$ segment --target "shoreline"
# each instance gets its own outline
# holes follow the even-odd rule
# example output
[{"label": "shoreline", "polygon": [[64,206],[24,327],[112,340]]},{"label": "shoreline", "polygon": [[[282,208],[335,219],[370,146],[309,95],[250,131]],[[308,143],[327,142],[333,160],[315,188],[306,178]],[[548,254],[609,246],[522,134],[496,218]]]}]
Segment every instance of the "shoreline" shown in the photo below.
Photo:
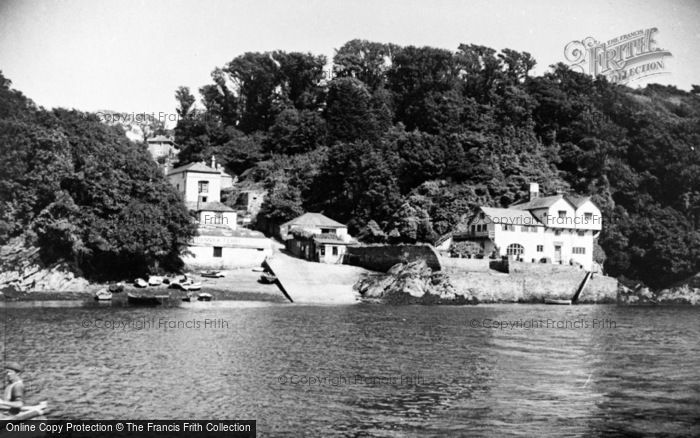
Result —
[{"label": "shoreline", "polygon": [[[193,271],[186,274],[195,281],[202,283],[202,288],[197,293],[210,293],[214,301],[252,301],[291,304],[278,284],[263,284],[257,281],[262,273],[253,271],[251,267],[220,271],[227,275],[223,278],[205,278]],[[448,268],[444,272],[454,278],[458,284],[458,289],[464,289],[475,295],[480,305],[519,304],[545,304],[540,294],[530,294],[512,293],[507,283],[501,284],[505,278],[511,283],[519,283],[516,278],[520,274],[508,274],[488,272],[470,272],[462,273]],[[666,293],[658,295],[645,289],[634,290],[619,284],[615,294],[603,300],[589,300],[584,293],[584,299],[572,305],[615,305],[629,307],[677,307],[694,306],[700,304],[700,295],[692,287],[688,287],[681,293]],[[109,287],[109,283],[91,283],[81,291],[19,291],[8,285],[0,291],[0,302],[27,302],[94,301],[95,291]],[[187,293],[174,289],[168,289],[168,285],[152,286],[145,288],[138,288],[130,283],[125,285],[123,292],[113,294],[112,302],[116,305],[126,304],[128,292],[141,295],[168,295],[170,303],[180,301]],[[356,304],[374,304],[373,300],[362,297],[355,289],[354,294],[357,299],[351,300],[316,299],[312,300],[295,300],[294,304],[316,304],[333,305]],[[322,290],[330,278],[323,274],[317,283],[307,285],[301,278],[290,283],[299,283],[297,288],[308,295],[312,289],[319,289],[315,295],[328,295]],[[318,268],[329,268],[325,265],[308,262],[294,258],[279,252],[275,258],[278,262],[285,261],[292,264],[293,271],[299,271],[311,264]],[[492,286],[502,285],[502,291]],[[553,288],[559,290],[559,285],[552,284]],[[492,276],[497,280],[486,281]],[[314,278],[307,274],[305,278]],[[341,265],[347,268],[351,266]]]},{"label": "shoreline", "polygon": [[[251,267],[219,271],[227,275],[223,278],[205,278],[196,273],[187,273],[188,277],[202,284],[202,288],[196,293],[208,293],[213,296],[213,300],[224,301],[254,301],[288,303],[281,290],[274,284],[264,284],[257,282],[262,272],[254,272]],[[108,287],[108,283],[91,283],[87,289],[82,291],[36,291],[22,292],[10,287],[3,288],[0,301],[10,302],[35,301],[61,301],[94,300],[95,292],[100,289]],[[177,300],[185,296],[187,292],[175,289],[169,289],[168,285],[152,286],[144,288],[139,288],[130,283],[126,283],[123,292],[114,293],[112,301],[117,302],[125,301],[128,293],[143,295],[169,295],[171,299]]]}]

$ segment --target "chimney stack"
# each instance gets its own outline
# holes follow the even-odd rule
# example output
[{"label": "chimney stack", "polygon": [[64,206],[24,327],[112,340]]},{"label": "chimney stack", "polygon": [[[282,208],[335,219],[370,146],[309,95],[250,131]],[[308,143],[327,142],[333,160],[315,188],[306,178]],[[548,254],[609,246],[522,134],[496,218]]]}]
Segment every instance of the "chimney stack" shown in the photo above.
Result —
[{"label": "chimney stack", "polygon": [[216,169],[216,164],[215,157],[216,156],[212,155],[211,160],[211,165],[210,167],[214,169]]},{"label": "chimney stack", "polygon": [[539,197],[539,184],[537,183],[530,183],[529,196],[530,201],[531,201]]}]

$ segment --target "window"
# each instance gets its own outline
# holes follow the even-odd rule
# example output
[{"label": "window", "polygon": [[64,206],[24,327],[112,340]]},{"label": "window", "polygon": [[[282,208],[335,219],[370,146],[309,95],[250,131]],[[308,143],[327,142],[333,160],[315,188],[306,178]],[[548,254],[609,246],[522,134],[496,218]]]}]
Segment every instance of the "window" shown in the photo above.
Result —
[{"label": "window", "polygon": [[325,256],[325,245],[321,245],[320,248],[320,254],[321,256]]},{"label": "window", "polygon": [[479,219],[482,219],[482,221],[485,217],[485,213],[481,212],[479,215]]},{"label": "window", "polygon": [[180,190],[180,186],[178,182],[176,185],[176,189],[179,191]]},{"label": "window", "polygon": [[524,251],[524,247],[522,245],[518,244],[512,244],[507,247],[507,255],[513,255],[517,256],[522,255]]},{"label": "window", "polygon": [[584,213],[585,224],[586,223],[591,222],[593,218],[593,214],[591,213]]},{"label": "window", "polygon": [[527,226],[521,226],[521,232],[527,232],[529,231],[529,227]]},{"label": "window", "polygon": [[207,198],[208,199],[206,196],[200,196],[200,202],[207,202]]},{"label": "window", "polygon": [[208,181],[199,181],[198,184],[198,193],[208,193],[208,190],[209,186]]},{"label": "window", "polygon": [[476,231],[476,227],[477,226],[473,225],[472,224],[471,229],[472,234],[474,234]]},{"label": "window", "polygon": [[221,258],[222,256],[222,247],[213,247],[213,257],[217,258]]},{"label": "window", "polygon": [[574,255],[575,254],[585,254],[585,247],[573,247],[572,251]]},{"label": "window", "polygon": [[562,231],[560,230],[555,230],[555,235],[557,236],[561,235]]},{"label": "window", "polygon": [[335,234],[335,229],[323,228],[321,228],[321,233],[324,234]]},{"label": "window", "polygon": [[561,218],[566,218],[566,211],[563,210],[559,210],[558,213],[558,217]]},{"label": "window", "polygon": [[338,254],[338,247],[336,246],[332,246],[332,255],[337,256]]},{"label": "window", "polygon": [[503,224],[503,231],[514,231],[514,226],[512,225],[507,224]]},{"label": "window", "polygon": [[585,236],[586,232],[582,230],[580,230],[577,232],[579,236]]},{"label": "window", "polygon": [[537,245],[537,252],[543,252],[543,245]]}]

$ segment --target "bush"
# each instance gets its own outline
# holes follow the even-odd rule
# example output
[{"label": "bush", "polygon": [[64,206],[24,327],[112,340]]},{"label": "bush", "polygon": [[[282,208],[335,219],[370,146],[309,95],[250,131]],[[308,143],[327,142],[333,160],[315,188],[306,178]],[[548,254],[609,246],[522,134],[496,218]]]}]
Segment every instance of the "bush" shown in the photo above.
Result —
[{"label": "bush", "polygon": [[468,241],[461,242],[453,242],[450,248],[450,253],[451,257],[475,257],[479,256],[483,257],[484,253],[480,245],[474,242]]}]

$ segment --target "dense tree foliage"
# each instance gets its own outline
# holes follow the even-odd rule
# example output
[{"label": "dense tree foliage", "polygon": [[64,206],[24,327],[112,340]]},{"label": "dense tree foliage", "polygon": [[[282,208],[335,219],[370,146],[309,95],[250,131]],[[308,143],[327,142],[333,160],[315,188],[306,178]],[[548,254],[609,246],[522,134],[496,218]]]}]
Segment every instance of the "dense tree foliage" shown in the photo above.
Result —
[{"label": "dense tree foliage", "polygon": [[[212,74],[214,83],[200,89],[205,112],[177,126],[178,142],[186,146],[180,158],[184,162],[202,158],[204,153],[218,153],[231,170],[271,191],[259,216],[261,224],[279,223],[303,211],[320,211],[347,224],[366,241],[429,241],[450,231],[459,230],[477,205],[506,206],[527,197],[528,182],[538,182],[546,195],[562,190],[591,196],[604,213],[604,229],[597,243],[596,259],[604,262],[608,273],[640,279],[653,286],[664,285],[700,270],[700,98],[694,85],[692,93],[656,84],[636,90],[574,72],[561,63],[539,78],[529,75],[536,62],[528,53],[461,43],[455,52],[429,47],[407,47],[353,39],[335,52],[331,79],[323,76],[324,57],[298,53],[245,53]],[[180,107],[191,107],[191,96],[178,90]]]},{"label": "dense tree foliage", "polygon": [[165,180],[143,145],[130,142],[121,128],[109,126],[100,122],[96,115],[61,109],[49,111],[37,107],[19,92],[11,89],[10,81],[0,76],[0,243],[6,243],[10,238],[21,236],[31,245],[38,245],[44,262],[65,261],[90,278],[122,278],[126,275],[138,275],[161,269],[179,269],[179,253],[194,232],[188,214],[179,196]]}]

